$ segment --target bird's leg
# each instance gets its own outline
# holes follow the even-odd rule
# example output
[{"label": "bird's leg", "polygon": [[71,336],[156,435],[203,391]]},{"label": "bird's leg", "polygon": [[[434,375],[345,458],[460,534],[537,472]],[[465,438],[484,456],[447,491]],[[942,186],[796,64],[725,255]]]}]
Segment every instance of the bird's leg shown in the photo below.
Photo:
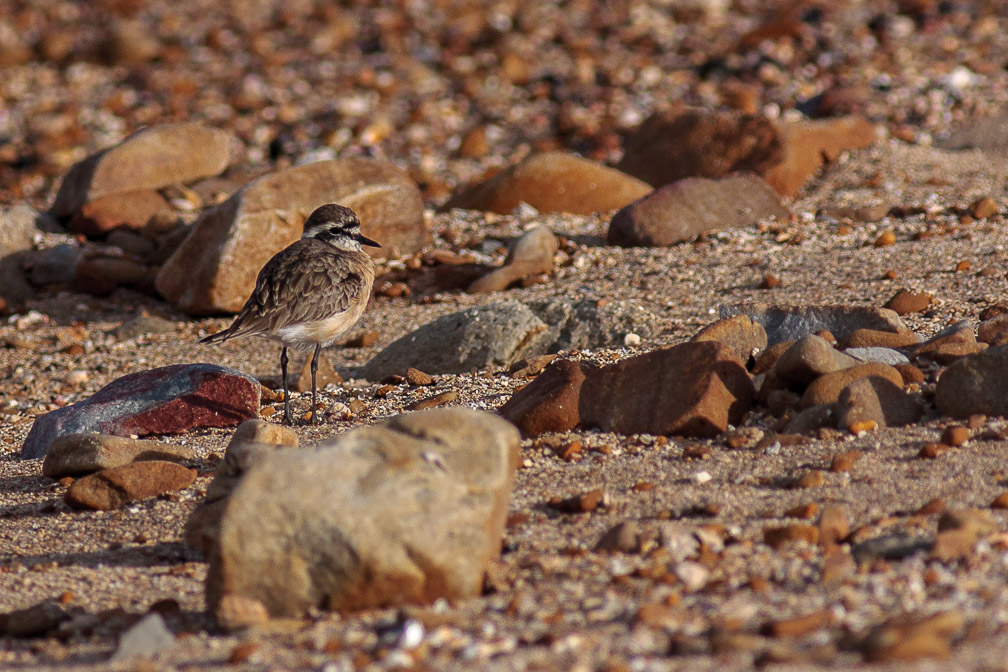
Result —
[{"label": "bird's leg", "polygon": [[293,420],[290,411],[289,398],[289,394],[287,382],[287,368],[288,362],[287,347],[283,346],[280,359],[282,375],[282,384],[284,396],[284,419],[286,423],[293,425]]},{"label": "bird's leg", "polygon": [[312,424],[318,424],[316,402],[316,376],[318,368],[318,361],[321,345],[322,344],[316,344],[313,357],[311,361],[312,393]]}]

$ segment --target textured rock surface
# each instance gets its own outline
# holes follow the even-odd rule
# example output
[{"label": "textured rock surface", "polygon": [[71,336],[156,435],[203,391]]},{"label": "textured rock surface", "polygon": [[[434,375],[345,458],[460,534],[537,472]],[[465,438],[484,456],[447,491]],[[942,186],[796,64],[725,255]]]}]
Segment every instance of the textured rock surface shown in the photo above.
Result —
[{"label": "textured rock surface", "polygon": [[777,126],[783,151],[781,161],[768,169],[763,175],[771,186],[784,196],[794,197],[811,176],[826,163],[832,162],[844,151],[865,147],[876,141],[877,137],[873,125],[863,118],[852,116],[833,119],[805,120],[778,122]]},{"label": "textured rock surface", "polygon": [[297,616],[316,606],[341,611],[478,596],[488,563],[498,556],[518,452],[519,433],[507,423],[486,413],[464,409],[442,409],[398,416],[375,426],[354,430],[317,447],[269,454],[247,471],[231,495],[221,521],[219,538],[211,554],[207,582],[207,602],[212,611],[225,595],[259,600],[273,616]]},{"label": "textured rock surface", "polygon": [[66,217],[80,209],[84,204],[106,195],[149,189],[156,189],[179,183],[184,183],[219,174],[226,168],[230,160],[234,138],[230,133],[193,122],[154,126],[135,133],[118,144],[95,154],[74,165],[64,177],[52,208],[52,213],[58,217]]},{"label": "textured rock surface", "polygon": [[795,340],[822,330],[829,330],[838,341],[859,329],[868,329],[900,333],[908,330],[895,312],[884,308],[853,306],[782,306],[763,304],[743,304],[735,306],[722,306],[720,310],[722,317],[744,313],[764,327],[770,344],[788,340]]},{"label": "textured rock surface", "polygon": [[85,400],[45,414],[36,419],[21,448],[21,458],[43,457],[56,439],[67,434],[102,433],[120,436],[182,433],[204,427],[224,427],[236,425],[243,420],[258,416],[260,396],[260,383],[232,369],[210,364],[179,364],[127,375],[110,383]]},{"label": "textured rock surface", "polygon": [[940,413],[956,417],[965,418],[977,413],[995,416],[1008,416],[1008,346],[997,346],[980,353],[964,357],[947,367],[939,377],[935,390],[935,403]]},{"label": "textured rock surface", "polygon": [[510,212],[521,203],[527,203],[542,212],[562,212],[578,214],[588,214],[618,209],[652,191],[648,184],[619,171],[579,157],[561,152],[549,152],[532,156],[486,181],[469,187],[453,197],[446,203],[445,209],[458,208],[482,210],[504,214]]},{"label": "textured rock surface", "polygon": [[661,187],[652,193],[628,205],[615,214],[609,225],[607,239],[609,244],[625,246],[666,246],[689,240],[705,231],[750,226],[771,217],[785,222],[790,212],[782,204],[778,195],[761,177],[745,174],[713,180],[704,178],[686,178]]},{"label": "textured rock surface", "polygon": [[766,332],[762,325],[753,321],[747,315],[734,315],[717,321],[703,328],[692,337],[691,341],[716,341],[726,346],[743,362],[748,362],[751,356],[766,349],[767,345],[767,337]]},{"label": "textured rock surface", "polygon": [[124,504],[190,486],[196,478],[196,471],[173,462],[157,460],[145,460],[107,469],[74,481],[66,491],[65,501],[73,507],[100,510],[109,510],[118,508]]},{"label": "textured rock surface", "polygon": [[118,228],[141,229],[154,214],[170,206],[157,190],[149,189],[108,194],[96,198],[81,206],[68,223],[68,229],[95,237],[102,236]]},{"label": "textured rock surface", "polygon": [[68,434],[55,439],[46,454],[42,467],[43,476],[56,479],[65,476],[75,476],[120,466],[139,460],[181,461],[195,456],[195,452],[188,446],[102,434]]},{"label": "textured rock surface", "polygon": [[357,157],[318,162],[270,173],[249,184],[220,205],[204,213],[179,247],[161,268],[155,283],[158,292],[178,308],[190,314],[212,314],[239,310],[254,288],[257,274],[270,257],[300,237],[304,219],[318,206],[332,202],[351,207],[359,216],[363,233],[383,244],[378,253],[396,256],[414,252],[427,242],[429,235],[424,224],[421,196],[415,184],[404,172],[387,162]]}]

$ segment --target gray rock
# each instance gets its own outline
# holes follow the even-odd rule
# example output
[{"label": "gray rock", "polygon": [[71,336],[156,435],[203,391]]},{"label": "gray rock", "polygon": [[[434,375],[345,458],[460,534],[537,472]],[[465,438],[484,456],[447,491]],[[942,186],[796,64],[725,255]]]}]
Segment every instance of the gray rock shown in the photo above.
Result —
[{"label": "gray rock", "polygon": [[770,346],[780,341],[795,340],[822,330],[829,330],[839,342],[857,329],[870,329],[882,331],[899,332],[908,330],[898,315],[892,310],[870,306],[781,306],[766,304],[754,303],[720,307],[720,317],[744,314],[762,325],[767,333]]},{"label": "gray rock", "polygon": [[53,247],[38,251],[26,259],[27,275],[30,282],[36,286],[43,286],[53,284],[71,284],[76,282],[78,267],[83,259],[83,251],[78,247],[67,244],[60,244]]},{"label": "gray rock", "polygon": [[28,206],[16,206],[0,213],[0,298],[9,306],[19,305],[34,293],[32,286],[27,281],[22,267],[30,256],[34,245],[34,239],[39,230],[36,224],[38,213]]},{"label": "gray rock", "polygon": [[904,532],[895,532],[882,535],[853,545],[851,551],[854,558],[859,564],[879,558],[886,560],[900,560],[915,554],[930,550],[934,543],[934,537],[912,536]]},{"label": "gray rock", "polygon": [[891,348],[876,346],[864,347],[848,348],[842,352],[862,362],[876,362],[892,365],[909,363],[909,358],[901,352]]},{"label": "gray rock", "polygon": [[156,316],[140,315],[122,323],[113,330],[113,336],[120,341],[126,341],[148,335],[170,334],[175,332],[176,324],[172,321]]},{"label": "gray rock", "polygon": [[58,438],[52,444],[43,462],[42,475],[55,479],[68,475],[75,476],[124,465],[137,460],[158,460],[179,461],[194,457],[195,453],[191,447],[148,440],[143,440],[100,434],[69,434]]},{"label": "gray rock", "polygon": [[213,612],[225,597],[262,602],[271,616],[299,616],[316,607],[342,611],[470,597],[479,594],[488,564],[498,556],[518,454],[519,434],[513,426],[497,416],[469,409],[451,408],[400,415],[378,425],[351,430],[317,447],[268,452],[246,471],[228,500],[220,524],[220,533],[210,554],[207,581],[207,604]]},{"label": "gray rock", "polygon": [[625,336],[629,333],[634,333],[644,338],[650,338],[658,332],[657,318],[639,303],[632,301],[600,300],[587,298],[574,302],[559,298],[531,302],[527,304],[548,327],[548,341],[545,352],[554,353],[562,350],[591,349],[616,345],[623,345]]},{"label": "gray rock", "polygon": [[391,374],[404,374],[408,368],[412,367],[431,373],[463,373],[489,366],[508,366],[522,358],[545,353],[550,333],[548,326],[526,305],[515,300],[476,307],[443,316],[394,341],[363,367],[361,373],[366,379],[379,380]]},{"label": "gray rock", "polygon": [[168,628],[160,614],[150,613],[128,629],[122,633],[116,650],[112,655],[108,662],[120,662],[135,659],[150,659],[176,646],[176,638]]}]

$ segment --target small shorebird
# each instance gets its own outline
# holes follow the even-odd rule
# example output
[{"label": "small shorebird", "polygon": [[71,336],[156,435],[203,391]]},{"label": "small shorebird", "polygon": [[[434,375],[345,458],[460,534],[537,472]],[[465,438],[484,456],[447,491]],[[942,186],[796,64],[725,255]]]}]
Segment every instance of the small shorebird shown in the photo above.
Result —
[{"label": "small shorebird", "polygon": [[254,290],[232,324],[228,328],[202,339],[202,343],[222,342],[237,336],[256,335],[279,341],[282,346],[280,361],[284,394],[284,420],[292,425],[287,382],[287,348],[306,349],[315,346],[311,364],[312,386],[312,423],[317,422],[316,397],[316,377],[320,348],[328,347],[360,319],[369,300],[375,272],[374,263],[361,245],[380,247],[378,243],[362,235],[358,217],[350,208],[328,203],[316,209],[305,222],[301,238],[273,256],[259,272]]}]

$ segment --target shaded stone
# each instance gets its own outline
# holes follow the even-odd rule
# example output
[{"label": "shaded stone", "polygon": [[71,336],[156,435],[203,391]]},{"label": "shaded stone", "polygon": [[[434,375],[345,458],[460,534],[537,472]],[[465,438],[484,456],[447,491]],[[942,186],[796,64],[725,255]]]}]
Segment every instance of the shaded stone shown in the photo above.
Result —
[{"label": "shaded stone", "polygon": [[869,306],[781,306],[766,304],[743,304],[732,306],[722,306],[720,310],[721,318],[743,313],[762,325],[766,331],[770,345],[786,340],[795,340],[827,329],[840,343],[858,329],[868,329],[901,333],[908,331],[898,315],[888,309]]},{"label": "shaded stone", "polygon": [[529,385],[517,392],[501,410],[505,417],[512,419],[528,434],[536,427],[567,427],[574,418],[581,428],[597,427],[603,430],[626,434],[642,433],[711,436],[724,431],[729,423],[737,423],[755,399],[755,388],[743,365],[725,346],[715,342],[690,342],[628,358],[604,367],[555,362]]},{"label": "shaded stone", "polygon": [[856,379],[843,389],[836,404],[837,425],[841,430],[859,426],[859,423],[874,422],[877,427],[895,427],[910,424],[918,420],[923,413],[922,405],[917,398],[904,392],[900,384],[895,384],[890,380],[875,376]]},{"label": "shaded stone", "polygon": [[985,320],[978,325],[977,330],[977,340],[992,346],[996,346],[1008,344],[1008,314],[1001,314]]},{"label": "shaded stone", "polygon": [[800,410],[791,417],[784,430],[787,434],[812,434],[823,427],[836,425],[836,416],[834,407],[831,403],[813,406]]},{"label": "shaded stone", "polygon": [[964,357],[950,365],[939,375],[935,390],[935,403],[939,412],[953,417],[964,418],[977,414],[992,416],[1008,416],[1008,345],[992,347],[983,352]]},{"label": "shaded stone", "polygon": [[6,613],[0,615],[0,632],[9,637],[35,637],[44,635],[54,629],[69,617],[65,608],[56,601],[49,599],[25,608]]},{"label": "shaded stone", "polygon": [[851,550],[854,558],[859,564],[871,561],[877,558],[885,560],[900,560],[930,549],[933,543],[933,538],[914,536],[901,531],[886,533],[853,545]]},{"label": "shaded stone", "polygon": [[597,552],[609,552],[636,553],[641,550],[641,544],[644,534],[640,524],[632,520],[626,520],[618,523],[607,531],[596,543],[593,550]]},{"label": "shaded stone", "polygon": [[20,305],[35,293],[22,268],[32,256],[35,237],[41,232],[37,224],[40,214],[27,206],[18,206],[0,211],[0,302],[6,305],[8,311]]},{"label": "shaded stone", "polygon": [[484,182],[469,186],[453,196],[445,205],[444,209],[459,208],[495,212],[501,214],[511,213],[520,203],[527,203],[540,212],[562,212],[574,214],[587,214],[616,210],[652,191],[649,185],[620,171],[574,155],[562,152],[547,152],[533,155]]},{"label": "shaded stone", "polygon": [[549,432],[563,432],[573,430],[580,422],[579,405],[581,387],[585,379],[584,370],[579,363],[569,360],[554,360],[545,370],[530,383],[513,395],[500,409],[501,415],[517,426],[525,436],[535,436]]},{"label": "shaded stone", "polygon": [[559,246],[556,236],[545,226],[538,225],[526,232],[515,241],[506,258],[502,267],[494,269],[469,285],[467,291],[471,293],[485,293],[502,291],[517,282],[537,274],[551,273],[554,269],[554,258]]},{"label": "shaded stone", "polygon": [[102,236],[118,228],[143,229],[150,218],[156,213],[170,207],[167,201],[155,189],[144,190],[107,194],[83,204],[67,224],[68,229],[92,237]]},{"label": "shaded stone", "polygon": [[56,217],[67,217],[79,210],[84,204],[106,195],[163,188],[173,184],[189,182],[221,173],[228,165],[236,139],[229,133],[194,122],[154,126],[135,133],[116,145],[92,155],[71,167],[63,179],[51,210]]},{"label": "shaded stone", "polygon": [[53,284],[71,284],[76,281],[77,273],[77,267],[83,259],[83,252],[80,247],[67,244],[60,244],[53,247],[44,249],[30,255],[26,260],[27,277],[34,286],[43,286]]},{"label": "shaded stone", "polygon": [[958,637],[965,626],[964,616],[959,611],[949,611],[925,617],[904,616],[895,618],[873,628],[860,644],[865,660],[872,662],[911,661],[929,658],[948,658],[951,654],[953,638]]},{"label": "shaded stone", "polygon": [[1008,156],[1008,111],[1002,110],[990,116],[965,118],[952,126],[947,137],[937,140],[935,144],[939,148],[956,150],[979,149],[986,153],[1004,158]]},{"label": "shaded stone", "polygon": [[962,322],[943,329],[931,338],[915,347],[911,353],[914,359],[925,358],[943,364],[948,364],[966,356],[978,353],[987,349],[987,343],[978,343],[973,330],[972,324],[968,322]]},{"label": "shaded stone", "polygon": [[65,500],[71,507],[98,510],[112,510],[130,502],[185,488],[191,485],[196,477],[196,471],[172,462],[156,460],[129,463],[125,465],[101,471],[74,481],[65,494]]},{"label": "shaded stone", "polygon": [[821,375],[857,365],[857,360],[836,350],[822,337],[810,334],[798,340],[780,356],[773,368],[777,378],[787,385],[793,384],[806,385]]},{"label": "shaded stone", "polygon": [[734,172],[745,171],[762,174],[783,158],[781,139],[773,123],[765,117],[725,111],[712,111],[696,108],[655,113],[626,135],[623,145],[625,153],[616,168],[658,187],[689,177],[719,178]]},{"label": "shaded stone", "polygon": [[110,383],[85,400],[50,412],[36,418],[21,448],[21,458],[42,458],[57,438],[69,434],[103,433],[119,436],[184,433],[199,428],[233,426],[246,419],[258,416],[261,388],[255,380],[234,370],[211,364],[180,364],[129,374]]},{"label": "shaded stone", "polygon": [[842,390],[855,380],[872,376],[876,376],[887,380],[898,387],[902,387],[902,375],[893,367],[885,364],[869,363],[855,366],[825,374],[819,377],[808,386],[801,399],[801,408],[807,408],[818,405],[835,403],[839,398]]},{"label": "shaded stone", "polygon": [[60,435],[51,445],[42,464],[42,474],[53,479],[90,473],[119,466],[140,460],[179,461],[192,458],[196,455],[192,447],[147,440],[142,440],[102,434],[77,434]]},{"label": "shaded stone", "polygon": [[689,339],[694,342],[715,341],[727,346],[742,362],[748,362],[754,353],[760,353],[767,348],[767,335],[762,325],[753,321],[746,315],[735,315],[717,321],[704,327]]},{"label": "shaded stone", "polygon": [[703,178],[686,178],[661,187],[617,212],[609,224],[607,240],[610,245],[631,246],[668,246],[691,239],[704,231],[752,226],[762,220],[772,218],[786,220],[790,212],[781,204],[779,195],[757,175],[743,174],[714,180]]},{"label": "shaded stone", "polygon": [[304,220],[315,208],[327,203],[338,203],[354,210],[361,221],[363,233],[382,244],[375,254],[397,256],[414,252],[425,244],[429,237],[423,217],[423,206],[419,189],[407,174],[391,163],[358,156],[298,166],[270,173],[254,181],[217,206],[204,212],[183,241],[162,267],[155,281],[156,290],[176,307],[191,315],[202,315],[238,311],[253,290],[258,272],[269,258],[300,237]]},{"label": "shaded stone", "polygon": [[207,579],[207,607],[214,612],[228,595],[260,601],[271,616],[299,616],[316,607],[343,611],[473,597],[480,594],[488,564],[499,555],[518,452],[519,434],[511,425],[486,413],[459,407],[401,415],[377,425],[350,431],[314,448],[269,453],[247,471],[228,500],[220,525],[220,535],[211,553]]}]

